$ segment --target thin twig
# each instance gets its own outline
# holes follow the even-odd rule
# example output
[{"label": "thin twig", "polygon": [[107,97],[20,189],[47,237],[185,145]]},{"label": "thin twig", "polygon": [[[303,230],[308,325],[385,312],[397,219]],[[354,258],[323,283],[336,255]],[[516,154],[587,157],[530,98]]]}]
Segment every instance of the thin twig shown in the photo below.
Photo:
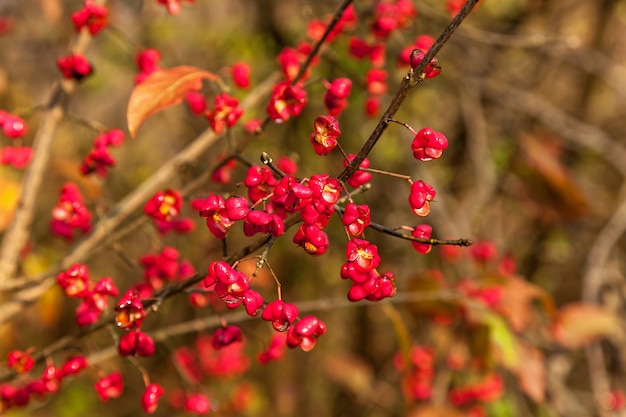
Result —
[{"label": "thin twig", "polygon": [[347,180],[359,167],[363,160],[367,157],[382,135],[409,94],[423,79],[422,75],[431,61],[441,49],[448,41],[454,32],[468,15],[479,0],[468,0],[466,4],[445,28],[431,47],[420,64],[414,69],[410,69],[402,81],[388,108],[381,117],[377,125],[363,146],[356,156],[337,178],[341,181]]},{"label": "thin twig", "polygon": [[[6,231],[0,247],[0,290],[4,289],[14,278],[17,270],[19,255],[28,240],[30,227],[32,223],[37,199],[41,185],[47,171],[47,167],[56,130],[65,113],[69,100],[75,89],[77,83],[72,80],[64,80],[54,86],[49,103],[45,107],[43,124],[35,135],[33,149],[33,157],[25,172],[25,176],[21,186],[20,195],[15,213],[9,227]],[[91,38],[87,31],[81,31],[71,50],[76,53],[85,51]]]}]

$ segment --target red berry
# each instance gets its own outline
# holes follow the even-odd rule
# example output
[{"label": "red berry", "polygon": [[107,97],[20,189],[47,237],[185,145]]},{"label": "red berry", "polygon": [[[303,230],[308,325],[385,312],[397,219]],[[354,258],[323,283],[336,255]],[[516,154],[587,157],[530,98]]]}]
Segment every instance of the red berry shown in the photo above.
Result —
[{"label": "red berry", "polygon": [[116,398],[120,396],[122,392],[123,388],[123,380],[121,372],[115,372],[107,376],[100,378],[94,385],[94,389],[102,401],[105,402],[112,398]]},{"label": "red berry", "polygon": [[141,398],[141,403],[142,407],[145,412],[150,414],[155,412],[158,406],[158,401],[165,391],[159,384],[153,383],[148,385],[144,391]]}]

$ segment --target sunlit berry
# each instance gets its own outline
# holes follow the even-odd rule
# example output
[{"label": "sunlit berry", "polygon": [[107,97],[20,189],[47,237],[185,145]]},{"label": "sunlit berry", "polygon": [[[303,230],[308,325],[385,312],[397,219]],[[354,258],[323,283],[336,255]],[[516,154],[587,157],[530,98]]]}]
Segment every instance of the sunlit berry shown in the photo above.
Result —
[{"label": "sunlit berry", "polygon": [[117,398],[122,394],[123,388],[123,380],[121,372],[115,372],[111,374],[101,378],[94,383],[94,389],[100,398],[101,401],[105,402],[112,398]]},{"label": "sunlit berry", "polygon": [[[373,176],[368,172],[358,169],[348,178],[347,182],[352,188],[357,188],[369,182]],[[349,163],[357,156],[354,154],[348,154],[348,160],[344,160],[344,167],[348,167]],[[365,158],[360,164],[359,168],[369,168],[370,162],[368,158]]]},{"label": "sunlit berry", "polygon": [[133,331],[125,334],[121,337],[118,346],[118,353],[122,356],[152,356],[155,351],[155,342],[150,336],[143,332],[139,331]]},{"label": "sunlit berry", "polygon": [[89,274],[87,265],[75,264],[65,271],[58,274],[56,279],[58,284],[63,290],[65,295],[69,297],[83,297],[87,295],[89,291]]},{"label": "sunlit berry", "polygon": [[77,53],[70,55],[61,57],[57,59],[57,66],[65,79],[72,79],[79,81],[87,77],[94,72],[90,63],[82,54]]},{"label": "sunlit berry", "polygon": [[326,252],[329,244],[328,237],[325,232],[315,225],[307,225],[305,224],[300,227],[293,237],[293,242],[301,247],[309,254],[318,256]]},{"label": "sunlit berry", "polygon": [[323,335],[326,331],[326,327],[324,322],[314,316],[306,316],[289,328],[287,335],[287,344],[290,348],[299,347],[304,351],[307,352],[313,349],[319,336]]},{"label": "sunlit berry", "polygon": [[243,336],[240,328],[233,325],[228,326],[217,329],[213,335],[212,340],[212,346],[216,349],[220,349],[231,344],[242,340]]},{"label": "sunlit berry", "polygon": [[413,213],[419,216],[426,216],[430,211],[430,202],[436,197],[436,192],[433,187],[421,180],[413,182],[408,200]]},{"label": "sunlit berry", "polygon": [[139,328],[147,314],[142,304],[140,293],[135,289],[129,289],[120,299],[115,309],[116,313],[115,317],[115,321],[118,327],[128,330]]},{"label": "sunlit berry", "polygon": [[156,411],[158,406],[158,402],[160,398],[165,392],[163,388],[159,384],[153,383],[148,385],[144,391],[141,398],[141,405],[143,409],[146,413],[152,414]]},{"label": "sunlit berry", "polygon": [[25,373],[31,370],[35,363],[30,351],[13,350],[7,354],[7,363],[8,367],[19,373]]},{"label": "sunlit berry", "polygon": [[226,93],[221,93],[216,96],[214,100],[214,107],[206,112],[206,116],[209,121],[214,132],[218,134],[222,133],[227,128],[232,128],[243,114],[243,109],[239,107],[239,102],[236,98],[231,96]]},{"label": "sunlit berry", "polygon": [[69,376],[73,376],[77,375],[84,369],[88,366],[87,359],[82,355],[77,355],[66,360],[62,365],[60,371],[62,378]]},{"label": "sunlit berry", "polygon": [[378,254],[378,247],[374,244],[366,240],[354,238],[346,243],[346,260],[353,262],[357,270],[365,272],[371,271],[372,269],[377,268],[380,263],[380,257]]},{"label": "sunlit berry", "polygon": [[3,117],[0,120],[0,124],[2,127],[3,132],[8,138],[12,139],[16,139],[22,137],[27,133],[28,129],[26,123],[20,117],[5,113]]},{"label": "sunlit berry", "polygon": [[193,394],[187,395],[184,408],[186,412],[201,415],[207,414],[211,409],[211,403],[209,398],[205,395],[201,393],[195,393]]},{"label": "sunlit berry", "polygon": [[371,223],[369,206],[365,205],[366,204],[358,205],[352,203],[348,203],[345,208],[342,218],[342,222],[350,235],[354,237],[358,237],[362,235],[364,231]]},{"label": "sunlit berry", "polygon": [[0,149],[0,164],[5,165],[10,165],[18,169],[22,169],[26,167],[29,163],[32,158],[33,154],[33,148],[26,146],[7,146]]},{"label": "sunlit berry", "polygon": [[267,113],[270,119],[278,123],[284,122],[291,118],[299,115],[308,101],[306,92],[299,84],[293,85],[286,82],[281,82],[275,86],[271,97],[270,102],[266,108]]},{"label": "sunlit berry", "polygon": [[[417,238],[424,239],[430,239],[432,231],[432,227],[425,224],[423,224],[416,227],[412,233],[412,236]],[[428,243],[417,242],[413,241],[415,242],[410,242],[415,250],[420,253],[425,254],[429,253],[432,249],[432,245]]]},{"label": "sunlit berry", "polygon": [[[438,64],[437,58],[435,57],[428,63],[422,75],[426,78],[433,78],[437,76],[441,73],[442,69]],[[414,49],[410,56],[410,62],[411,68],[415,69],[421,64],[424,59],[426,54],[422,50],[418,49]]]},{"label": "sunlit berry", "polygon": [[97,35],[102,29],[106,27],[108,23],[108,9],[92,0],[85,0],[83,8],[73,13],[71,17],[73,23],[77,31],[80,31],[83,27],[87,28],[91,35]]},{"label": "sunlit berry", "polygon": [[315,119],[314,126],[314,130],[310,137],[315,153],[319,155],[326,155],[332,151],[337,145],[337,140],[341,134],[338,122],[333,116],[319,116]]},{"label": "sunlit berry", "polygon": [[296,319],[299,313],[297,306],[286,303],[282,300],[275,300],[267,305],[263,311],[262,316],[263,320],[270,321],[274,329],[280,332],[285,331]]},{"label": "sunlit berry", "polygon": [[158,192],[144,205],[144,213],[156,220],[169,220],[179,215],[181,209],[182,201],[181,195],[176,190],[168,189],[164,191]]},{"label": "sunlit berry", "polygon": [[430,128],[424,128],[417,132],[417,133],[413,140],[411,147],[414,157],[421,161],[430,161],[439,158],[448,146],[448,140],[441,132],[437,132]]},{"label": "sunlit berry", "polygon": [[247,63],[243,62],[238,62],[233,64],[231,68],[231,74],[234,84],[238,87],[244,89],[248,88],[250,85],[250,77],[251,71],[250,67]]}]

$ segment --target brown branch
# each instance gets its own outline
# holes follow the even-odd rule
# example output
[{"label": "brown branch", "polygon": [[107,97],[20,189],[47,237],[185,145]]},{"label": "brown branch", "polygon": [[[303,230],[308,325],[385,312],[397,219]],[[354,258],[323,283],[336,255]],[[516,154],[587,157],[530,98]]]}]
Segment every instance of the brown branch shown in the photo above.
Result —
[{"label": "brown branch", "polygon": [[[41,185],[45,176],[53,142],[58,124],[63,118],[68,104],[68,100],[75,90],[76,81],[70,80],[65,80],[61,82],[57,82],[53,89],[49,103],[44,107],[43,123],[35,135],[33,147],[33,157],[26,171],[21,186],[20,195],[14,215],[0,246],[0,290],[6,288],[15,278],[20,252],[28,241],[35,208]],[[84,52],[92,38],[87,31],[81,31],[72,48],[73,53],[80,53]]]},{"label": "brown branch", "polygon": [[[159,342],[164,342],[172,337],[196,332],[220,326],[223,321],[233,324],[259,319],[259,317],[250,317],[244,310],[240,309],[231,313],[200,318],[168,326],[150,332],[153,338]],[[83,337],[112,324],[112,320],[106,320],[62,338],[47,347],[33,356],[35,360],[42,361],[45,355],[49,357],[74,345]],[[428,291],[399,293],[392,297],[380,303],[404,304],[409,303],[417,303],[457,299],[461,296],[453,291],[442,290],[438,291]],[[352,302],[343,297],[333,299],[325,299],[297,302],[298,307],[301,314],[334,310],[340,308],[373,306],[377,304],[366,302]],[[117,346],[113,346],[88,356],[88,362],[92,365],[96,364],[117,354]],[[0,375],[0,383],[9,381],[17,375],[14,371],[7,371]]]},{"label": "brown branch", "polygon": [[[432,238],[419,238],[382,225],[378,223],[372,222],[368,227],[370,228],[388,235],[415,242],[427,244],[435,246],[440,245],[466,246],[471,246],[474,242],[470,239],[463,238],[451,240],[447,240]],[[341,216],[345,212],[345,208],[336,205],[335,209]]]},{"label": "brown branch", "polygon": [[382,116],[370,136],[356,156],[337,178],[341,181],[347,180],[358,168],[363,161],[369,154],[380,138],[403,103],[410,93],[423,79],[423,73],[432,60],[441,49],[448,41],[454,32],[468,15],[479,0],[468,0],[466,4],[461,10],[450,22],[442,32],[426,54],[420,64],[414,69],[410,69],[402,81],[396,93],[387,109]]},{"label": "brown branch", "polygon": [[[118,227],[136,211],[160,188],[177,175],[179,167],[196,160],[201,154],[218,140],[220,136],[215,134],[209,127],[197,139],[164,164],[148,179],[123,199],[111,210],[110,215],[99,221],[90,235],[76,245],[73,250],[54,267],[37,276],[28,278],[21,277],[17,285],[30,284],[35,286],[21,289],[18,293],[12,294],[10,300],[4,303],[0,313],[0,323],[7,321],[20,311],[24,303],[32,303],[46,291],[54,282],[54,275],[75,263],[82,262],[89,258],[110,235]],[[269,77],[264,83],[260,85],[242,101],[242,108],[249,109],[257,104],[270,91],[275,78]]]}]

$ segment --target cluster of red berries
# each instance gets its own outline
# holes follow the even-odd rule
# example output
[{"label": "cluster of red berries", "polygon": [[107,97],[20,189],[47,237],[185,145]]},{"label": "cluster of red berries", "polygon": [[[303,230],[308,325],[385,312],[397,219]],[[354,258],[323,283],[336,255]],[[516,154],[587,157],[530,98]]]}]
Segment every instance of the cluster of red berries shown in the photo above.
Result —
[{"label": "cluster of red berries", "polygon": [[7,357],[7,364],[9,368],[20,374],[25,376],[17,383],[6,383],[0,384],[0,413],[15,407],[22,407],[28,405],[33,398],[42,399],[48,395],[56,393],[60,388],[63,381],[69,378],[77,375],[88,366],[85,356],[79,355],[71,357],[64,361],[61,366],[56,366],[52,364],[47,364],[40,377],[33,377],[28,373],[34,368],[35,362],[31,355],[31,351],[10,351]]},{"label": "cluster of red berries", "polygon": [[171,232],[175,232],[184,234],[195,230],[195,223],[191,218],[185,217],[180,217],[182,206],[182,198],[179,192],[171,189],[167,189],[157,193],[144,205],[144,213],[153,219],[158,230],[162,235]]},{"label": "cluster of red berries", "polygon": [[16,168],[21,169],[26,167],[32,157],[32,148],[27,146],[21,146],[21,138],[27,133],[28,129],[26,123],[19,117],[4,111],[0,109],[0,127],[4,135],[12,141],[12,146],[7,146],[0,149],[0,165],[10,165]]},{"label": "cluster of red berries", "polygon": [[435,372],[435,356],[433,350],[425,346],[415,345],[411,347],[409,362],[407,365],[404,357],[398,353],[394,359],[394,365],[400,372],[404,371],[405,378],[404,381],[404,387],[409,397],[415,400],[421,401],[430,399],[432,395]]},{"label": "cluster of red berries", "polygon": [[115,166],[115,159],[109,154],[109,147],[114,146],[121,146],[124,140],[124,133],[118,129],[114,129],[99,135],[95,138],[92,149],[86,157],[80,167],[80,172],[84,175],[95,173],[102,177],[107,177],[107,168]]},{"label": "cluster of red berries", "polygon": [[[245,236],[261,234],[279,237],[285,233],[285,219],[296,213],[302,222],[291,240],[309,254],[319,256],[327,251],[330,241],[324,231],[335,212],[339,213],[348,238],[340,277],[352,283],[347,296],[352,301],[362,300],[377,301],[393,296],[396,291],[394,273],[378,271],[381,261],[377,246],[365,238],[365,231],[371,224],[370,207],[365,204],[356,204],[341,182],[325,173],[300,179],[295,176],[295,162],[283,159],[277,165],[285,174],[276,177],[268,167],[250,166],[242,183],[246,188],[247,196],[212,194],[191,204],[206,221],[208,230],[218,239],[224,239],[237,222],[241,222]],[[267,349],[258,355],[259,362],[265,363],[282,358],[286,347],[310,351],[326,331],[326,324],[316,316],[301,316],[297,306],[278,299],[265,304],[261,294],[251,288],[251,277],[225,261],[214,261],[208,266],[207,274],[191,297],[192,304],[200,307],[216,300],[231,309],[242,306],[249,316],[260,316],[276,330]],[[141,329],[148,312],[144,306],[147,299],[169,282],[187,279],[196,273],[193,266],[181,258],[177,250],[167,247],[158,253],[144,255],[139,261],[144,270],[143,281],[131,286],[115,304],[115,323],[126,332],[120,337],[117,347],[120,356],[153,356],[157,343]],[[395,30],[406,26],[417,13],[410,0],[384,0],[376,3],[372,13],[369,39],[353,37],[348,44],[352,56],[359,59],[368,58],[372,64],[365,76],[367,114],[373,115],[378,112],[381,96],[387,92],[387,71],[380,68],[385,63],[385,42]],[[173,360],[189,381],[198,383],[208,376],[221,377],[243,372],[249,367],[249,359],[243,352],[245,339],[240,328],[225,324],[210,335],[200,335],[194,349],[181,348],[174,351]],[[266,110],[270,119],[279,123],[301,114],[309,99],[303,83],[310,75],[311,66],[297,79],[305,59],[312,50],[311,42],[303,42],[295,48],[284,48],[278,59],[284,78],[275,85]],[[118,297],[118,291],[111,278],[105,277],[94,283],[90,281],[87,266],[76,264],[57,276],[57,281],[66,296],[82,299],[75,313],[78,326],[94,324],[106,309],[109,297]],[[338,119],[347,106],[353,82],[348,77],[326,81],[323,102],[328,114],[316,117],[310,139],[315,154],[325,156],[338,147],[341,133]],[[62,188],[50,227],[55,234],[72,240],[75,229],[89,232],[91,216],[76,185],[69,183]],[[195,227],[194,219],[181,217],[183,199],[177,190],[168,189],[155,194],[144,206],[144,213],[153,219],[159,232],[189,232]],[[212,108],[208,109],[206,97],[198,91],[189,91],[185,98],[192,112],[206,117],[214,132],[219,134],[234,126],[243,115],[238,99],[224,92],[215,95]],[[85,358],[80,356],[66,362],[59,371],[49,371],[30,388],[14,388],[9,385],[0,385],[0,399],[3,408],[25,404],[31,394],[51,392],[65,376],[74,375],[87,366]],[[96,173],[103,177],[115,163],[108,147],[121,145],[124,139],[122,131],[115,129],[99,135],[80,169],[83,174]],[[448,145],[445,135],[426,127],[415,134],[411,149],[415,158],[424,162],[439,158]],[[410,387],[415,398],[428,399],[432,380],[432,358],[426,350],[414,350]],[[108,25],[108,10],[91,0],[85,0],[83,8],[71,15],[75,29],[96,35]],[[427,215],[437,192],[423,181],[409,181],[411,188],[408,200],[412,211],[419,216]],[[84,55],[73,54],[59,59],[57,64],[65,78],[79,80],[94,72]],[[139,72],[134,80],[138,85],[159,69],[160,53],[155,49],[146,49],[135,56]],[[94,387],[102,401],[119,396],[123,388],[122,373],[116,372],[99,378]],[[194,391],[173,402],[186,411],[204,415],[212,409],[209,396]],[[160,384],[147,382],[140,403],[146,412],[153,413],[165,391]],[[20,138],[26,131],[26,126],[19,118],[0,111],[0,124],[7,137]],[[400,61],[416,68],[433,39],[420,36],[410,47],[412,52]],[[233,84],[242,90],[250,86],[250,65],[239,61],[230,67]],[[329,36],[327,42],[355,27],[356,15],[353,6],[349,6]],[[353,189],[371,181],[370,162],[366,157],[346,182]],[[29,354],[12,354],[10,367],[29,371],[34,363]],[[328,23],[312,20],[307,32],[312,42],[321,39]],[[235,163],[232,159],[213,175],[213,180],[228,184]],[[413,237],[429,240],[432,229],[426,224],[411,229]],[[158,0],[172,15],[181,12],[181,0]],[[439,74],[440,69],[434,59],[425,70],[424,76],[430,78]],[[412,242],[417,252],[426,253],[432,248],[429,243]],[[345,154],[344,167],[348,166],[357,155]],[[253,132],[260,126],[257,120],[246,127]],[[343,193],[348,203],[339,202]]]},{"label": "cluster of red berries", "polygon": [[[187,260],[181,259],[179,251],[171,247],[165,247],[160,253],[154,254],[146,254],[139,259],[139,263],[144,269],[144,278],[145,284],[139,285],[146,285],[154,292],[161,290],[166,283],[174,281],[180,281],[192,276],[196,273],[194,266]],[[139,291],[143,293],[146,291]]]},{"label": "cluster of red berries", "polygon": [[74,231],[79,230],[87,234],[91,229],[91,213],[85,205],[82,195],[76,185],[72,183],[66,183],[59,192],[59,199],[52,211],[52,218],[50,222],[50,227],[52,234],[71,240],[74,238]]},{"label": "cluster of red berries", "polygon": [[108,304],[108,297],[116,297],[119,293],[115,284],[110,277],[106,277],[102,278],[94,284],[90,281],[88,269],[87,265],[75,264],[67,270],[62,272],[57,275],[57,282],[67,297],[78,298],[83,299],[76,310],[76,321],[78,325],[82,327],[95,323],[107,308]]}]

